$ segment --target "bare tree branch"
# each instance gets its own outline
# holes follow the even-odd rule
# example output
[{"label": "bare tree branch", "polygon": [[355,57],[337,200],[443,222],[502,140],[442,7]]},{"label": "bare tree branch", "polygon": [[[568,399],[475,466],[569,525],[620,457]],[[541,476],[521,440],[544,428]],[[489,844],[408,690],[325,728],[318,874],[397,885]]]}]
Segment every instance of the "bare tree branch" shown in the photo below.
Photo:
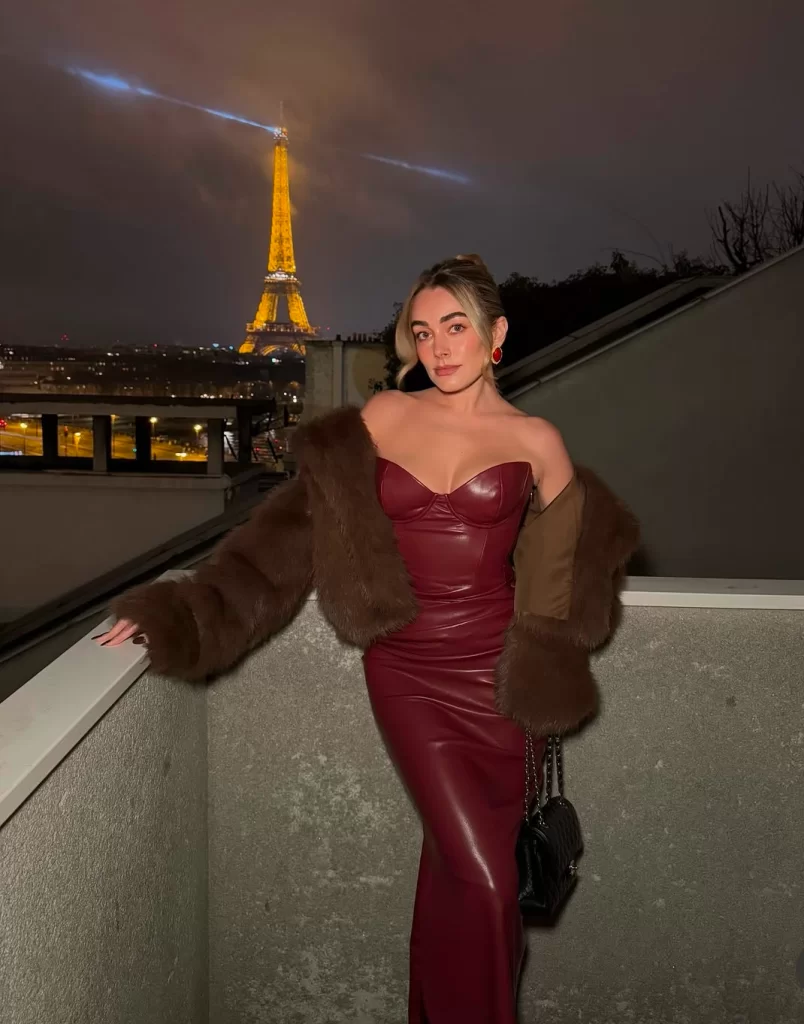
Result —
[{"label": "bare tree branch", "polygon": [[724,256],[734,273],[741,273],[773,256],[778,255],[804,243],[804,171],[794,170],[795,181],[787,185],[773,184],[773,192],[767,184],[763,189],[753,185],[749,169],[746,188],[736,201],[725,201],[718,205],[716,215],[706,213],[716,257]]}]

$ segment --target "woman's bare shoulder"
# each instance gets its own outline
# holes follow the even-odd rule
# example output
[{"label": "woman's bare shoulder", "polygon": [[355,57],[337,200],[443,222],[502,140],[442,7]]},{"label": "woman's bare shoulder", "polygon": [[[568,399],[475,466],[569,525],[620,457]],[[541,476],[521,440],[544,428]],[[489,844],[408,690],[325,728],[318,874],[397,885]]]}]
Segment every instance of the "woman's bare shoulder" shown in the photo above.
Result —
[{"label": "woman's bare shoulder", "polygon": [[410,403],[411,399],[406,393],[396,389],[385,389],[372,395],[363,406],[360,411],[365,420],[397,414],[400,409],[404,408],[406,404]]},{"label": "woman's bare shoulder", "polygon": [[398,424],[409,409],[412,399],[406,393],[392,389],[381,391],[373,395],[359,411],[367,428],[376,441],[378,437]]},{"label": "woman's bare shoulder", "polygon": [[548,451],[552,448],[565,446],[559,428],[544,418],[521,413],[511,418],[511,425],[521,443],[536,454],[543,450]]}]

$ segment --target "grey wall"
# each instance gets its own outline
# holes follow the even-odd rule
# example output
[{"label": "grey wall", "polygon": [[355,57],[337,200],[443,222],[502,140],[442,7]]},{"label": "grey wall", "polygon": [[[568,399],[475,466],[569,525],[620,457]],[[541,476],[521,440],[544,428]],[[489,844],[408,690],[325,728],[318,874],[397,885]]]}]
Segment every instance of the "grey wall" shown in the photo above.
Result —
[{"label": "grey wall", "polygon": [[382,344],[363,342],[343,342],[327,340],[313,340],[306,343],[304,421],[347,403],[362,406],[372,394],[371,381],[384,381],[386,353]]},{"label": "grey wall", "polygon": [[404,1017],[406,936],[410,918],[410,890],[418,860],[417,822],[401,793],[393,771],[380,746],[366,698],[358,651],[339,644],[311,601],[290,628],[209,690],[210,966],[210,1020],[217,1024],[337,1024],[399,1023]]},{"label": "grey wall", "polygon": [[593,465],[633,506],[643,522],[648,560],[634,572],[685,577],[804,578],[804,546],[800,534],[804,515],[804,395],[804,249],[730,289],[519,396],[513,403],[531,414],[545,417],[560,428],[575,460]]},{"label": "grey wall", "polygon": [[[688,1024],[792,1024],[804,1015],[804,993],[796,979],[796,960],[804,950],[802,918],[804,807],[804,709],[801,702],[802,613],[628,608],[618,640],[596,661],[605,704],[598,720],[564,747],[568,794],[579,810],[586,840],[579,887],[553,932],[532,931],[521,1001],[522,1020]],[[311,603],[286,633],[262,649],[209,692],[210,962],[210,1020],[217,1024],[397,1024],[404,1019],[407,939],[419,845],[418,825],[376,735],[357,653],[337,643]]]},{"label": "grey wall", "polygon": [[206,705],[204,690],[146,676],[130,689],[6,824],[0,832],[0,1021],[10,1024],[207,1024],[207,972]]},{"label": "grey wall", "polygon": [[3,504],[4,540],[2,565],[0,569],[0,622],[11,619],[97,577],[128,560],[225,511],[225,480],[166,477],[105,476],[87,473],[23,473],[3,476]]}]

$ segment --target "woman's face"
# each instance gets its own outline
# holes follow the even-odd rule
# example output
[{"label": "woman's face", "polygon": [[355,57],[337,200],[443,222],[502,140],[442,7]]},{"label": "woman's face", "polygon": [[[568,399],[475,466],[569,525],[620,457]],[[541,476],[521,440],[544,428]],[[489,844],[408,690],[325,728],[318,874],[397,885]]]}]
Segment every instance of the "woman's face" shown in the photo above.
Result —
[{"label": "woman's face", "polygon": [[[487,347],[474,329],[457,300],[443,287],[424,289],[417,294],[411,306],[411,330],[416,343],[418,357],[432,381],[442,392],[451,393],[461,391],[478,380],[489,362],[490,355]],[[507,326],[505,319],[501,317],[493,327],[494,345],[501,345]]]}]

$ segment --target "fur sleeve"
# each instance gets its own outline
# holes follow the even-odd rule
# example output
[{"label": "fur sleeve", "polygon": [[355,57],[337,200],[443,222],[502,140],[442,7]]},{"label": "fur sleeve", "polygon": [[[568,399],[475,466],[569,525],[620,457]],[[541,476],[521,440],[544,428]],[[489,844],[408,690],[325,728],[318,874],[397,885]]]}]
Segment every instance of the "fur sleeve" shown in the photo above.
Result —
[{"label": "fur sleeve", "polygon": [[312,584],[312,529],[304,483],[297,478],[277,486],[257,508],[248,521],[230,533],[191,578],[145,584],[125,592],[112,603],[113,614],[136,622],[147,638],[152,667],[159,673],[189,680],[201,679],[230,667],[255,646],[285,626],[296,615]]},{"label": "fur sleeve", "polygon": [[[567,498],[567,518],[578,524],[562,529],[554,522],[550,528],[558,543],[543,543],[530,537],[529,550],[548,563],[554,556],[560,563],[552,574],[554,594],[538,596],[540,588],[526,587],[526,601],[519,601],[497,667],[495,685],[497,708],[539,736],[573,730],[598,709],[598,693],[589,662],[589,652],[603,644],[617,627],[621,606],[617,591],[627,563],[639,544],[639,524],[631,512],[591,470],[576,466],[576,479],[583,493],[582,511],[578,517]],[[551,579],[550,565],[532,563],[531,568],[539,580]],[[538,519],[529,529],[540,530]],[[522,565],[517,573],[527,571],[527,565]],[[545,528],[551,517],[544,516]]]}]

